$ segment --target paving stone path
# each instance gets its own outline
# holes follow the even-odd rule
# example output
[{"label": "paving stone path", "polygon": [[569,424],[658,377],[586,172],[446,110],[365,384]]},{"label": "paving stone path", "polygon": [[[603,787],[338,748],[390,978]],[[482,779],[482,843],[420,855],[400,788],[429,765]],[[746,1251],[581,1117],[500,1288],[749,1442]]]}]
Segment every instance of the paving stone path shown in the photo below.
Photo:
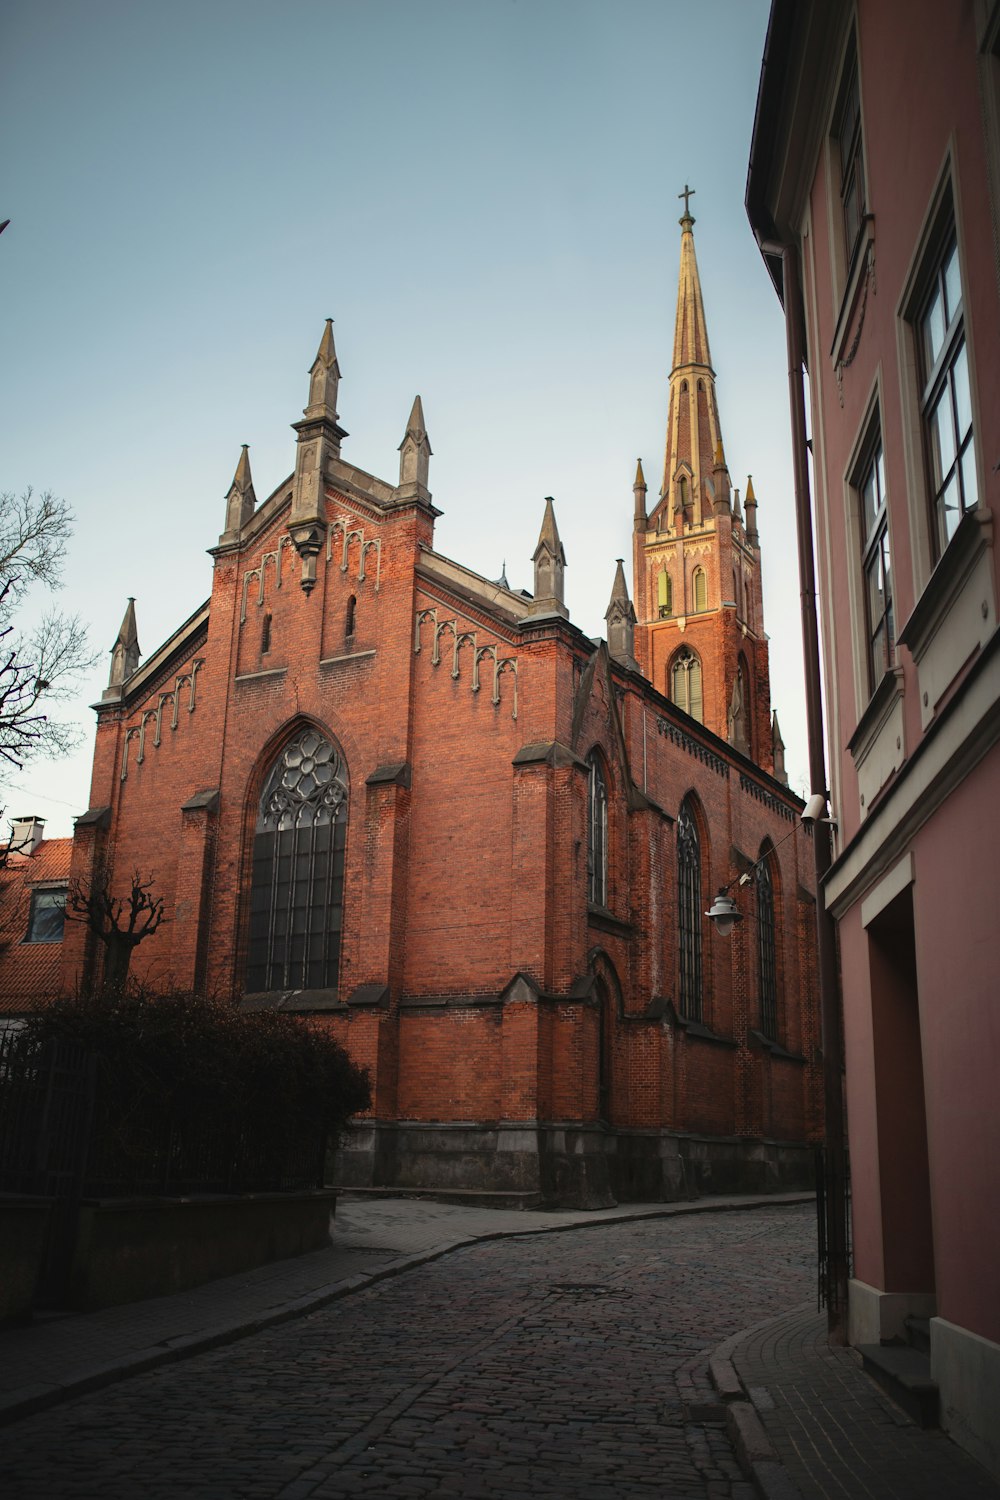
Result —
[{"label": "paving stone path", "polygon": [[649,1500],[752,1500],[754,1489],[739,1476],[707,1370],[708,1353],[724,1338],[808,1298],[814,1282],[814,1211],[805,1206],[642,1221],[483,1243],[461,1249],[292,1322],[17,1422],[0,1433],[0,1490],[8,1500],[99,1497],[104,1500],[225,1500],[241,1496],[304,1500],[376,1495],[381,1500],[517,1500],[545,1495],[553,1500]]}]

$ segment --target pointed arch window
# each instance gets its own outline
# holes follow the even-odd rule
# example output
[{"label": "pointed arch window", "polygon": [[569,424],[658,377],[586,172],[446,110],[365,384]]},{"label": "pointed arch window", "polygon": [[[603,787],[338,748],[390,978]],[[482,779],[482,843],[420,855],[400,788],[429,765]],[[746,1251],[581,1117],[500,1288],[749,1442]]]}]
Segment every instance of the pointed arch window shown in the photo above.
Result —
[{"label": "pointed arch window", "polygon": [[356,596],[351,595],[348,601],[345,616],[345,637],[349,642],[355,633],[356,623]]},{"label": "pointed arch window", "polygon": [[773,877],[769,858],[762,857],[756,868],[755,880],[756,890],[758,967],[760,1005],[760,1029],[766,1037],[777,1041],[777,968]]},{"label": "pointed arch window", "polygon": [[678,872],[679,1010],[689,1020],[702,1021],[702,909],[700,841],[696,822],[689,803],[686,799],[681,808],[677,826]]},{"label": "pointed arch window", "polygon": [[605,779],[598,754],[594,750],[588,759],[589,773],[588,802],[588,900],[590,904],[602,907],[607,906],[607,792]]},{"label": "pointed arch window", "polygon": [[349,791],[347,769],[337,747],[312,726],[300,732],[281,752],[268,774],[260,800],[254,840],[246,991],[335,989],[338,977],[343,907],[344,859]]},{"label": "pointed arch window", "polygon": [[704,570],[699,568],[694,571],[693,581],[694,611],[699,612],[707,611],[707,582]]},{"label": "pointed arch window", "polygon": [[670,697],[673,702],[691,716],[699,721],[703,720],[702,670],[699,657],[689,647],[682,647],[674,658],[670,675]]},{"label": "pointed arch window", "polygon": [[660,618],[668,617],[673,613],[672,606],[672,580],[665,567],[659,573],[657,583],[657,593],[658,611]]}]

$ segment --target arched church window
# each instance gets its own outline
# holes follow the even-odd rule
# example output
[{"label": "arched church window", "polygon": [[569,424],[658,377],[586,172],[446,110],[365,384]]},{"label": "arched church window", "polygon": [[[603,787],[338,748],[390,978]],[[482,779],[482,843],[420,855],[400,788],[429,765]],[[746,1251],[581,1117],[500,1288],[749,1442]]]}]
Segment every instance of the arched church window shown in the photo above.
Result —
[{"label": "arched church window", "polygon": [[706,611],[707,607],[707,583],[706,576],[703,570],[699,568],[694,571],[693,580],[694,608],[696,612]]},{"label": "arched church window", "polygon": [[664,567],[659,573],[657,582],[658,602],[658,611],[661,618],[667,617],[672,614],[672,581],[668,572]]},{"label": "arched church window", "polygon": [[271,646],[271,636],[272,616],[270,612],[266,612],[263,616],[261,634],[261,655],[269,654]]},{"label": "arched church window", "polygon": [[348,601],[345,618],[345,637],[349,640],[355,635],[356,613],[356,598],[353,594]]},{"label": "arched church window", "polygon": [[701,852],[697,825],[688,799],[682,805],[677,825],[678,879],[679,1007],[682,1016],[699,1022],[702,1018],[702,929]]},{"label": "arched church window", "polygon": [[267,776],[260,800],[254,839],[246,990],[251,993],[277,990],[334,988],[337,984],[342,923],[345,844],[349,790],[347,769],[338,748],[311,726],[299,732],[282,750]]},{"label": "arched church window", "polygon": [[777,978],[774,891],[769,857],[761,857],[755,873],[757,928],[758,969],[760,1004],[760,1029],[765,1036],[777,1041]]},{"label": "arched church window", "polygon": [[700,660],[692,650],[685,646],[678,651],[671,667],[669,696],[674,703],[695,719],[702,721],[703,715],[702,670]]},{"label": "arched church window", "polygon": [[607,795],[606,784],[598,753],[594,750],[588,759],[589,773],[588,800],[588,900],[591,904],[602,907],[607,906]]}]

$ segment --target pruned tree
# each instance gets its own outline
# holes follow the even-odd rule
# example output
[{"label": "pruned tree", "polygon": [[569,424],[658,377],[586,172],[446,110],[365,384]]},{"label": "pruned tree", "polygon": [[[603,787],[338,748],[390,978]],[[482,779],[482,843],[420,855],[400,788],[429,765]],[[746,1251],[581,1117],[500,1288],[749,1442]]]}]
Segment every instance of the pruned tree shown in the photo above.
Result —
[{"label": "pruned tree", "polygon": [[110,877],[106,876],[89,889],[77,882],[70,886],[67,897],[66,919],[84,923],[105,948],[104,987],[111,992],[124,991],[133,952],[139,944],[154,933],[165,920],[164,897],[153,895],[154,879],[151,875],[144,878],[137,868],[132,874],[128,895],[115,895],[112,890]]},{"label": "pruned tree", "polygon": [[97,660],[80,617],[49,609],[33,625],[19,630],[14,619],[32,585],[41,584],[50,589],[60,588],[68,538],[72,535],[73,515],[67,503],[47,492],[36,497],[30,487],[19,497],[9,493],[0,494],[0,758],[18,769],[32,756],[64,754],[78,742],[79,730],[53,720],[46,711],[47,704],[72,697],[78,677],[93,667]]}]

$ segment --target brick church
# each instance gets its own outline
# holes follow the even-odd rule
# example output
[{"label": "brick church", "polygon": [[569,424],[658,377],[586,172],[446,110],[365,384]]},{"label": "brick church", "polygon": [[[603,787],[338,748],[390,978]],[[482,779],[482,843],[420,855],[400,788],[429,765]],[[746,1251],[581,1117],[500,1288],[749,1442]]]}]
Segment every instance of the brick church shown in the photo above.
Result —
[{"label": "brick church", "polygon": [[[71,879],[126,886],[134,868],[154,875],[170,920],[136,950],[132,972],[156,988],[187,987],[304,1014],[330,1029],[370,1071],[375,1104],[339,1152],[344,1185],[483,1189],[568,1205],[791,1185],[808,1180],[820,1106],[810,853],[771,710],[756,498],[730,486],[689,211],[685,201],[662,488],[650,498],[640,463],[635,478],[631,598],[622,562],[610,569],[606,641],[589,639],[568,618],[563,585],[567,561],[552,500],[544,501],[530,596],[436,552],[428,435],[419,396],[402,437],[398,483],[372,476],[343,457],[335,338],[328,322],[312,367],[292,475],[259,504],[244,448],[224,508],[209,599],[141,664],[132,602],[113,651],[110,683],[98,708],[91,806],[75,827]],[[63,985],[94,975],[99,959],[83,926],[67,922],[61,940]],[[734,895],[743,919],[725,936],[704,915],[719,887]]]}]

